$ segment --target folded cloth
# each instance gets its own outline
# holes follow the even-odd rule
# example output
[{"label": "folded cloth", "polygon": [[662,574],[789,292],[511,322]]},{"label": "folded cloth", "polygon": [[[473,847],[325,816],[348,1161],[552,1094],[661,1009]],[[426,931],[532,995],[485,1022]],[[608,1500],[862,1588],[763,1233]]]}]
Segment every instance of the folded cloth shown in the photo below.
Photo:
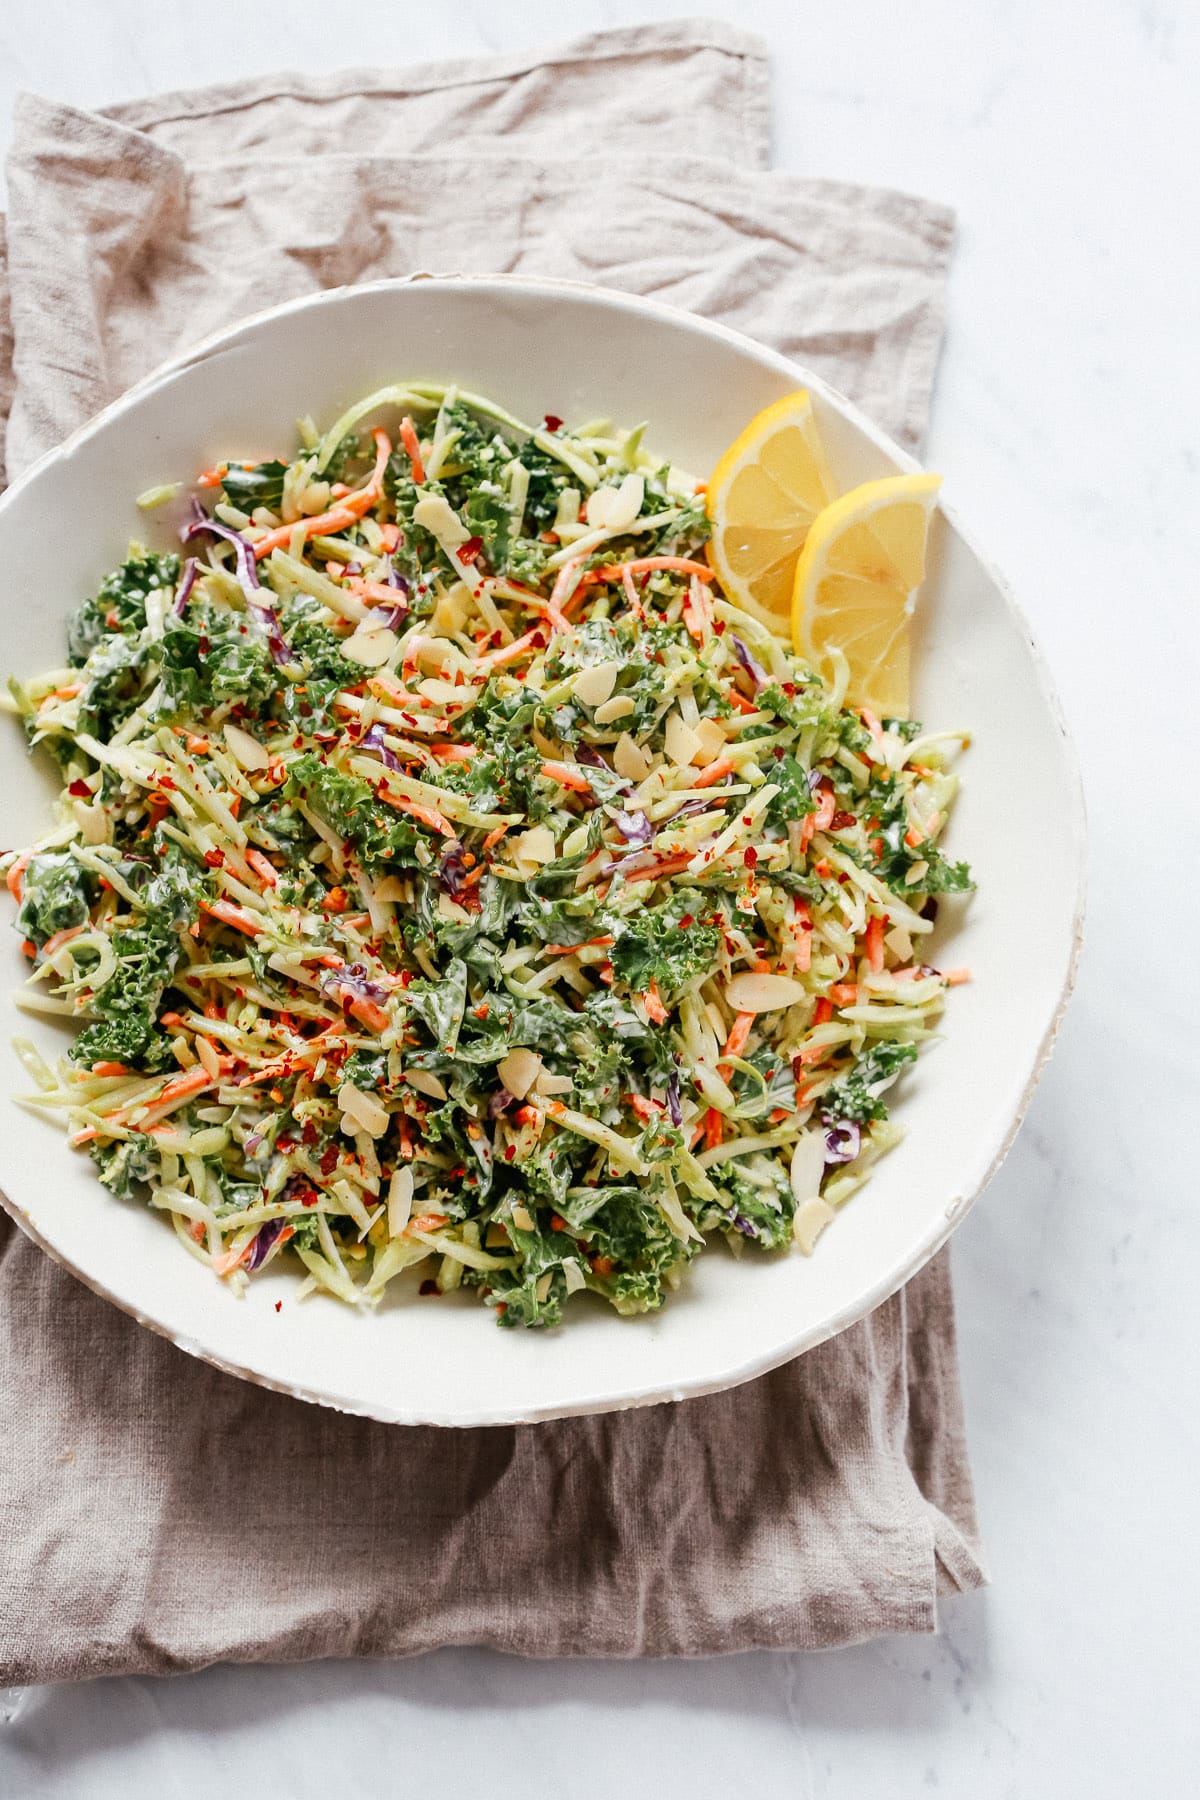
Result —
[{"label": "folded cloth", "polygon": [[[239,1661],[409,1653],[448,1644],[487,1644],[529,1655],[696,1655],[754,1647],[809,1648],[935,1626],[938,1592],[982,1583],[958,1388],[951,1289],[945,1252],[862,1323],[774,1373],[723,1395],[603,1417],[458,1432],[386,1426],[308,1406],[218,1373],[140,1328],[74,1281],[5,1220],[0,1235],[0,1401],[9,1424],[0,1470],[7,1548],[0,1622],[0,1682],[23,1683]],[[420,269],[568,274],[666,298],[742,328],[819,369],[911,445],[921,439],[936,357],[952,220],[927,201],[769,173],[765,66],[759,45],[724,27],[680,22],[598,35],[551,53],[316,81],[289,77],[131,103],[97,115],[28,98],[21,104],[9,167],[11,330],[0,280],[0,402],[10,393],[9,469],[14,474],[159,360],[246,311],[326,286]]]}]

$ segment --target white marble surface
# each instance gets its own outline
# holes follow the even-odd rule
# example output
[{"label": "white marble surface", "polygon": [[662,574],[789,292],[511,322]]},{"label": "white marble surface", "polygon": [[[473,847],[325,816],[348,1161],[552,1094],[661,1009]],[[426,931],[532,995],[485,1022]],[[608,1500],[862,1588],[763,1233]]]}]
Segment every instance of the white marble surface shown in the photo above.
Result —
[{"label": "white marble surface", "polygon": [[[411,1663],[217,1671],[173,1682],[126,1680],[24,1695],[0,1730],[0,1794],[83,1800],[225,1793],[464,1796],[528,1783],[584,1800],[614,1791],[845,1798],[917,1794],[1169,1799],[1194,1790],[1200,1755],[1196,1292],[1200,1226],[1186,1109],[1195,1102],[1195,716],[1200,378],[1194,323],[1200,252],[1195,201],[1200,10],[1186,0],[862,0],[848,8],[795,0],[739,0],[735,17],[774,40],[779,165],[931,193],[960,208],[961,233],[930,455],[964,514],[1015,582],[1055,670],[1087,773],[1093,860],[1089,936],[1078,991],[1056,1056],[1009,1162],[956,1240],[963,1374],[992,1590],[946,1606],[942,1636],[812,1657],[752,1656],[687,1665],[523,1665],[479,1652],[449,1652]],[[686,9],[638,0],[442,0],[436,7],[264,0],[220,20],[169,0],[57,0],[53,6],[0,8],[0,133],[19,86],[84,104],[276,67],[475,53]]]}]

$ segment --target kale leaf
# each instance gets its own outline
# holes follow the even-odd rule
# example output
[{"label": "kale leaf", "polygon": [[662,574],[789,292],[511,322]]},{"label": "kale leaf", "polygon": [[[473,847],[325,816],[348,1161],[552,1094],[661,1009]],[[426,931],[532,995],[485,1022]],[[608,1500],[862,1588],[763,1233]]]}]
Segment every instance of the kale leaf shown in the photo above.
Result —
[{"label": "kale leaf", "polygon": [[871,1047],[847,1073],[834,1081],[822,1095],[819,1103],[822,1115],[831,1120],[849,1120],[864,1124],[887,1119],[889,1110],[879,1097],[880,1092],[894,1081],[904,1067],[917,1059],[917,1048],[915,1044],[880,1042]]},{"label": "kale leaf", "polygon": [[721,932],[709,919],[709,902],[695,889],[683,888],[673,891],[661,905],[636,913],[623,925],[611,952],[614,975],[640,993],[654,980],[665,1003],[685,989],[697,976],[708,973],[715,965],[721,949]]}]

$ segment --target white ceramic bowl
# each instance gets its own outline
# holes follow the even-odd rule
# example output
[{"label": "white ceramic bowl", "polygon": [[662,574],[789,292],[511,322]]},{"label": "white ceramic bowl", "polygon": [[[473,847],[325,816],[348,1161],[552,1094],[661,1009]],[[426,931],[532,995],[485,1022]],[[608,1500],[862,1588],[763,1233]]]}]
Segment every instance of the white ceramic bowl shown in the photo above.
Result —
[{"label": "white ceramic bowl", "polygon": [[[477,1300],[420,1300],[411,1286],[376,1314],[357,1314],[321,1297],[294,1304],[294,1279],[268,1271],[240,1301],[183,1252],[162,1218],[109,1197],[53,1125],[10,1102],[30,1085],[10,1040],[24,1032],[53,1058],[64,1038],[16,1011],[8,994],[26,970],[14,932],[0,936],[0,1183],[13,1216],[41,1245],[99,1293],[195,1355],[261,1384],[388,1421],[469,1426],[606,1410],[722,1389],[773,1367],[864,1316],[931,1258],[998,1167],[1027,1105],[1069,990],[1080,931],[1083,851],[1082,803],[1073,753],[1036,645],[1002,581],[947,510],[936,520],[917,633],[914,712],[930,726],[970,728],[974,737],[948,842],[973,864],[979,891],[967,907],[945,907],[934,950],[975,975],[949,997],[942,1042],[928,1048],[897,1094],[906,1138],[826,1232],[812,1258],[705,1255],[661,1315],[624,1321],[602,1306],[571,1308],[570,1323],[553,1334],[500,1330]],[[650,419],[650,442],[684,466],[703,472],[756,410],[801,384],[811,389],[836,476],[843,486],[917,465],[823,382],[743,337],[663,306],[576,284],[453,276],[340,290],[261,314],[153,375],[36,466],[0,501],[3,661],[28,674],[62,662],[64,620],[135,537],[156,534],[133,497],[229,454],[263,454],[292,441],[297,416],[328,422],[352,399],[398,378],[446,379],[495,397],[522,417]],[[25,843],[45,829],[53,776],[28,757],[15,724],[0,729],[6,843]]]}]

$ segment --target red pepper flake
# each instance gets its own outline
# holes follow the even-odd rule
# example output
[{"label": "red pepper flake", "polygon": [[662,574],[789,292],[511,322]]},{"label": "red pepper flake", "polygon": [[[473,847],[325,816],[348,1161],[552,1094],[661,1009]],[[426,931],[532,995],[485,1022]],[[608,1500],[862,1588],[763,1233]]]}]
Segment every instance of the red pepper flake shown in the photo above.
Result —
[{"label": "red pepper flake", "polygon": [[856,822],[855,815],[847,811],[836,811],[831,821],[831,830],[841,830],[853,826]]},{"label": "red pepper flake", "polygon": [[691,913],[686,913],[679,918],[678,925],[680,929],[687,929],[694,923],[694,917]]},{"label": "red pepper flake", "polygon": [[435,1279],[430,1278],[422,1281],[419,1288],[419,1295],[424,1296],[437,1295],[442,1293],[438,1283]]},{"label": "red pepper flake", "polygon": [[336,1166],[338,1161],[338,1152],[336,1146],[329,1144],[323,1152],[319,1160],[319,1166],[323,1176],[328,1177]]},{"label": "red pepper flake", "polygon": [[281,1311],[282,1305],[282,1300],[277,1300],[274,1304],[274,1308],[277,1313]]},{"label": "red pepper flake", "polygon": [[544,416],[543,425],[545,431],[552,433],[560,430],[563,425],[563,420],[555,415],[549,413]]},{"label": "red pepper flake", "polygon": [[726,622],[721,620],[715,620],[713,626],[714,633],[719,636],[723,635],[726,629]]},{"label": "red pepper flake", "polygon": [[315,1206],[318,1202],[318,1196],[316,1190],[308,1185],[297,1190],[297,1197],[305,1207]]},{"label": "red pepper flake", "polygon": [[556,1213],[551,1215],[551,1229],[556,1232],[561,1232],[568,1229],[566,1222],[563,1218]]},{"label": "red pepper flake", "polygon": [[224,865],[225,859],[223,851],[218,848],[208,850],[204,854],[204,861],[209,868],[219,868]]},{"label": "red pepper flake", "polygon": [[71,796],[81,798],[91,798],[91,790],[86,780],[78,779],[69,783],[68,792]]},{"label": "red pepper flake", "polygon": [[752,869],[756,866],[758,858],[756,850],[752,847],[748,847],[743,854],[743,862],[745,867]]},{"label": "red pepper flake", "polygon": [[459,560],[467,564],[473,564],[478,558],[483,548],[483,540],[481,536],[473,536],[459,546],[456,553]]},{"label": "red pepper flake", "polygon": [[516,1151],[515,1145],[510,1144],[505,1148],[504,1155],[504,1160],[510,1164],[515,1159]]},{"label": "red pepper flake", "polygon": [[310,1121],[306,1121],[303,1125],[301,1131],[301,1141],[307,1148],[316,1144],[318,1135],[315,1125]]}]

